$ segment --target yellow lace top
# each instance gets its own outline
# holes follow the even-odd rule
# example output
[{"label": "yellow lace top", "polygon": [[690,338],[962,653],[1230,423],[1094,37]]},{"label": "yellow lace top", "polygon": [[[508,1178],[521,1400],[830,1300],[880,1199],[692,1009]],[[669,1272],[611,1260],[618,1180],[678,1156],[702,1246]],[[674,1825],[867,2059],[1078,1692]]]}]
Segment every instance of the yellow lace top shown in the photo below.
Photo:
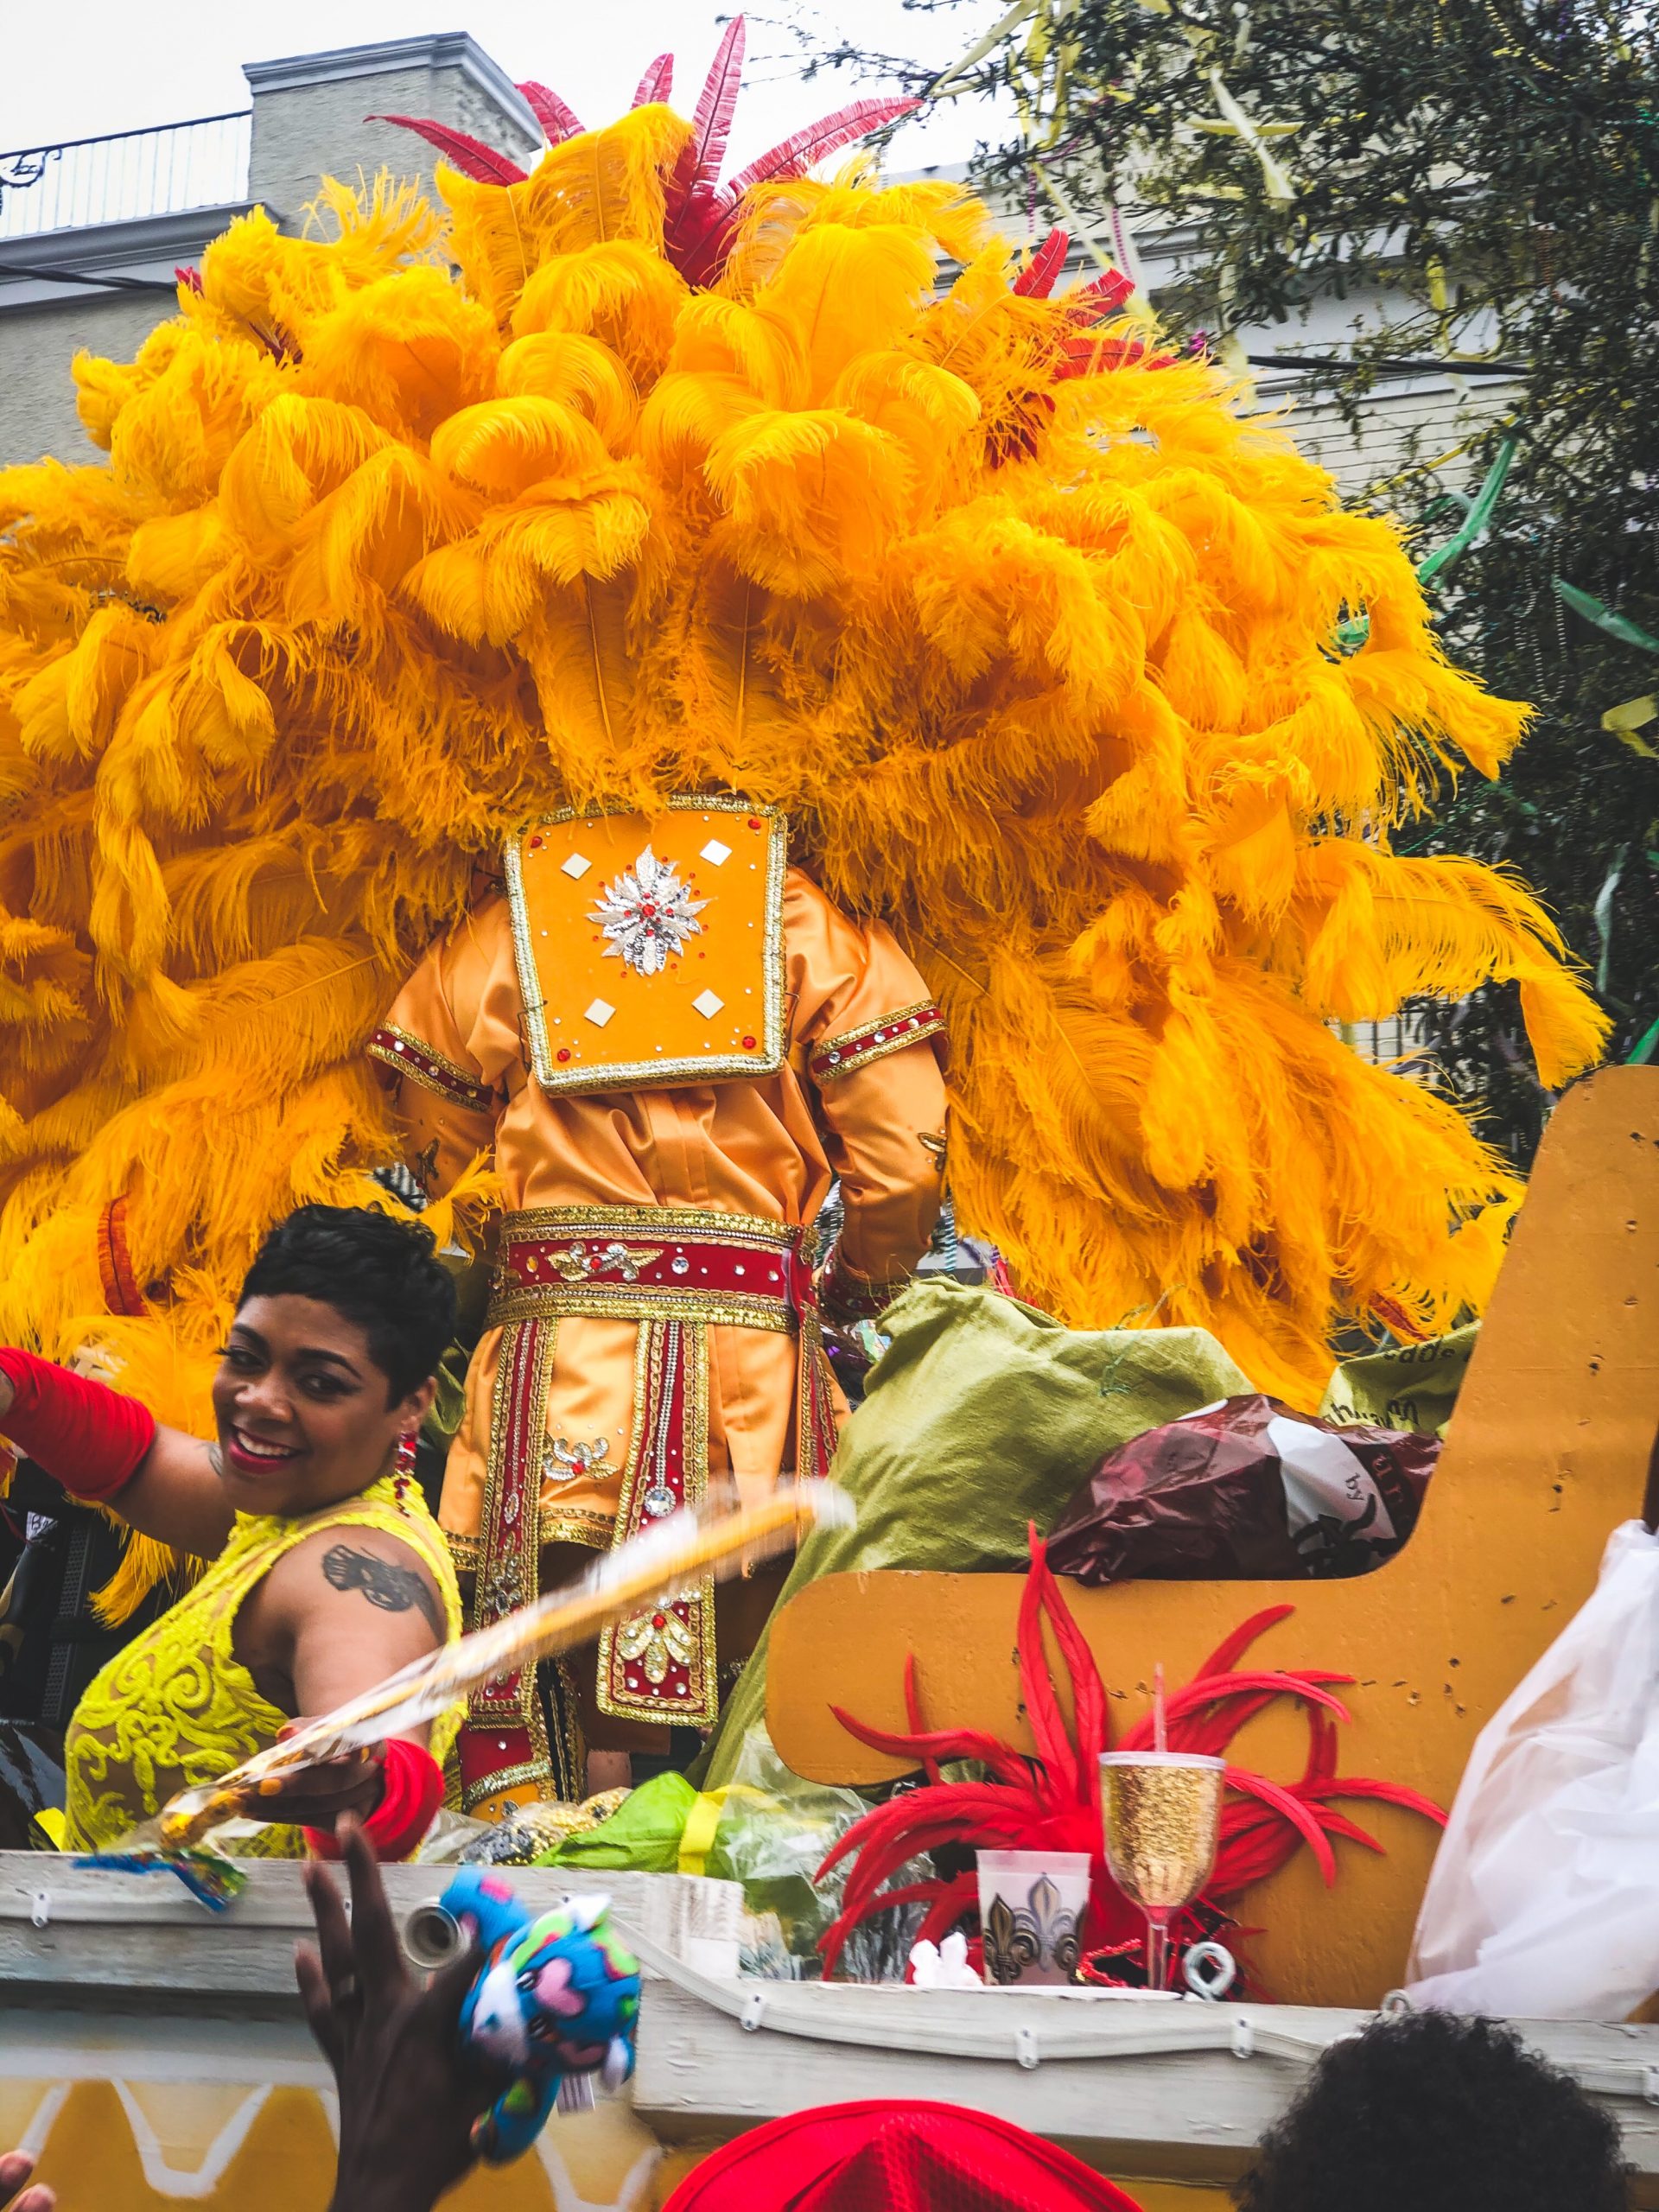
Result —
[{"label": "yellow lace top", "polygon": [[[295,1519],[238,1514],[226,1547],[199,1582],[114,1657],[89,1684],[70,1723],[65,1755],[67,1780],[66,1849],[108,1850],[182,1788],[213,1782],[276,1739],[289,1718],[264,1697],[232,1648],[236,1619],[243,1602],[282,1557],[321,1529],[351,1527],[379,1529],[409,1547],[431,1572],[441,1595],[451,1641],[461,1634],[461,1608],[448,1546],[413,1483],[384,1477],[358,1496],[309,1516]],[[295,1826],[270,1824],[235,1842],[237,1856],[303,1857],[303,1832]],[[453,1744],[465,1709],[459,1704],[433,1724],[430,1749],[441,1764]]]}]

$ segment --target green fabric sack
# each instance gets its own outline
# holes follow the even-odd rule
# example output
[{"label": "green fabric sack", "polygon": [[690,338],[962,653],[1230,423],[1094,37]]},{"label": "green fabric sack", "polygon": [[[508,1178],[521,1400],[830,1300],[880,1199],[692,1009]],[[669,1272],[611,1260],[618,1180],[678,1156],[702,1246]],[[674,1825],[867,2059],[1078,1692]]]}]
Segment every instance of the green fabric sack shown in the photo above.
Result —
[{"label": "green fabric sack", "polygon": [[668,1873],[677,1870],[681,1838],[697,1792],[683,1776],[668,1770],[648,1780],[634,1789],[613,1815],[597,1827],[568,1837],[556,1850],[535,1862],[540,1866]]},{"label": "green fabric sack", "polygon": [[1342,1423],[1369,1422],[1390,1428],[1445,1435],[1480,1326],[1473,1321],[1441,1337],[1346,1360],[1336,1368],[1318,1411],[1323,1418]]},{"label": "green fabric sack", "polygon": [[[1027,1563],[1027,1523],[1046,1531],[1103,1454],[1146,1430],[1254,1386],[1212,1336],[1198,1327],[1077,1332],[1001,1294],[945,1281],[917,1283],[893,1305],[880,1324],[891,1343],[870,1373],[867,1398],[847,1425],[834,1474],[858,1504],[856,1526],[810,1532],[797,1556],[779,1604],[821,1575],[855,1570],[1019,1571]],[[715,1732],[692,1774],[706,1789],[731,1780],[747,1732],[765,1722],[767,1631],[740,1676]]]}]

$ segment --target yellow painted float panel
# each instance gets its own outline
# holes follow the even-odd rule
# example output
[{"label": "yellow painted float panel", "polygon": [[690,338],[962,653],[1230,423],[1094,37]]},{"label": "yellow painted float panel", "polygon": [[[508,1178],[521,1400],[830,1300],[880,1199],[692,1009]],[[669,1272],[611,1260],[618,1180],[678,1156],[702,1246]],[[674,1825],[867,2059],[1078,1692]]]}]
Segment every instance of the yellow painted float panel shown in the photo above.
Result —
[{"label": "yellow painted float panel", "polygon": [[[332,2193],[335,2144],[331,2118],[317,2091],[303,2088],[83,2080],[71,2082],[0,2081],[0,2142],[38,2147],[37,2178],[58,2190],[65,2212],[163,2212],[186,2203],[213,2212],[323,2212]],[[552,2122],[538,2150],[511,2167],[477,2171],[443,2202],[447,2212],[658,2212],[679,2182],[709,2154],[708,2148],[664,2152],[623,2101]],[[1222,2212],[1228,2199],[1215,2190],[1159,2183],[1124,2182],[1145,2212]]]}]

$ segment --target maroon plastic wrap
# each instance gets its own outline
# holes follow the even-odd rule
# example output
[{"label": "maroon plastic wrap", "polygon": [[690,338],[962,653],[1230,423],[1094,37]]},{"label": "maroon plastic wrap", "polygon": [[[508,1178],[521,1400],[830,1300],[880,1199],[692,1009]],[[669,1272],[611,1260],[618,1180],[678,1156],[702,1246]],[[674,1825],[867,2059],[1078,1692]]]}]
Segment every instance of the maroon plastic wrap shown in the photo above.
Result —
[{"label": "maroon plastic wrap", "polygon": [[1211,1580],[1340,1577],[1369,1572],[1398,1549],[1411,1532],[1440,1448],[1436,1438],[1363,1424],[1341,1426],[1298,1413],[1265,1395],[1233,1398],[1146,1433],[1110,1453],[1071,1501],[1047,1540],[1050,1567],[1089,1586],[1139,1579]]}]

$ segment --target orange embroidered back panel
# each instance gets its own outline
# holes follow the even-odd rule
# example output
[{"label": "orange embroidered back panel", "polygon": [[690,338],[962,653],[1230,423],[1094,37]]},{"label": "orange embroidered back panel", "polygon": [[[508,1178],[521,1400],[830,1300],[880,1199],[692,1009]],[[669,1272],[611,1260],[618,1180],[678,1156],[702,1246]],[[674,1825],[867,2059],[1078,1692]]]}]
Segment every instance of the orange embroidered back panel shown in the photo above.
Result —
[{"label": "orange embroidered back panel", "polygon": [[660,812],[564,812],[538,820],[507,846],[505,869],[531,1068],[545,1091],[661,1087],[776,1073],[785,1053],[782,910],[787,828],[781,814],[737,798],[700,797],[671,800]]}]

